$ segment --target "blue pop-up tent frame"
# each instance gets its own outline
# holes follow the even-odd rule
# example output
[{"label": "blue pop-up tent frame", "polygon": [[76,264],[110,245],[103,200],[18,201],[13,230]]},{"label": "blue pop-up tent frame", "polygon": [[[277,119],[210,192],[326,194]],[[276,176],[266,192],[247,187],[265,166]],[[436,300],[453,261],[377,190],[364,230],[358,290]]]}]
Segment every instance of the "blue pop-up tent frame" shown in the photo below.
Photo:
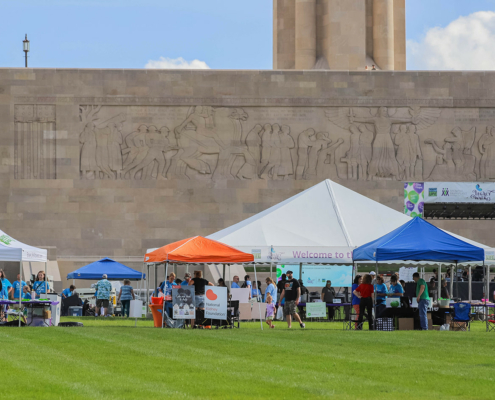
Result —
[{"label": "blue pop-up tent frame", "polygon": [[104,258],[104,259],[97,261],[82,267],[68,274],[66,279],[74,279],[97,280],[101,279],[103,274],[107,274],[108,280],[121,280],[125,279],[134,280],[141,280],[146,278],[146,274],[135,270],[129,267],[115,261],[109,258]]},{"label": "blue pop-up tent frame", "polygon": [[470,244],[459,239],[445,232],[424,220],[421,218],[417,217],[389,233],[373,241],[356,248],[353,252],[353,261],[422,261],[445,262],[456,263],[474,261],[484,261],[485,257],[484,249]]},{"label": "blue pop-up tent frame", "polygon": [[[444,262],[455,263],[457,268],[457,263],[461,262],[480,261],[485,261],[485,250],[461,240],[445,232],[419,217],[416,217],[393,231],[373,241],[356,248],[353,252],[353,262],[360,261],[375,261],[376,267],[376,272],[378,276],[378,261],[430,261],[440,263]],[[439,283],[441,279],[441,269],[439,265]],[[375,300],[373,306],[376,308]]]}]

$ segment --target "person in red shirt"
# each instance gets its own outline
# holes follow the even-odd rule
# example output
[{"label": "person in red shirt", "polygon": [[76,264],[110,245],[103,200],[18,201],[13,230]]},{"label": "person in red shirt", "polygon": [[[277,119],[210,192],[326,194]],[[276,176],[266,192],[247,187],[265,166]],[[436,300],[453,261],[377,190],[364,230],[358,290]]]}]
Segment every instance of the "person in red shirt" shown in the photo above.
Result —
[{"label": "person in red shirt", "polygon": [[365,310],[366,310],[369,326],[369,330],[373,330],[373,318],[372,314],[373,304],[373,298],[374,288],[373,288],[371,275],[368,274],[363,277],[363,283],[358,286],[353,292],[360,300],[359,310],[358,325],[358,330],[362,330],[362,326]]}]

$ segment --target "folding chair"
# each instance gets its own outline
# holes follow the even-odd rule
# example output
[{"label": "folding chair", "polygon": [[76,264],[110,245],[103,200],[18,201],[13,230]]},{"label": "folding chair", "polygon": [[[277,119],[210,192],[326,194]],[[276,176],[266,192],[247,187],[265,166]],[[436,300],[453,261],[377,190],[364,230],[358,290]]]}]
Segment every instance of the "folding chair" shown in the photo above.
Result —
[{"label": "folding chair", "polygon": [[471,305],[467,303],[454,303],[454,314],[451,321],[451,330],[458,331],[470,331],[470,323],[471,319],[470,316],[471,309]]},{"label": "folding chair", "polygon": [[359,316],[359,315],[351,313],[348,320],[344,319],[343,325],[344,323],[344,330],[358,330],[358,328],[362,328],[365,320],[364,318],[362,322],[359,327],[357,323]]}]

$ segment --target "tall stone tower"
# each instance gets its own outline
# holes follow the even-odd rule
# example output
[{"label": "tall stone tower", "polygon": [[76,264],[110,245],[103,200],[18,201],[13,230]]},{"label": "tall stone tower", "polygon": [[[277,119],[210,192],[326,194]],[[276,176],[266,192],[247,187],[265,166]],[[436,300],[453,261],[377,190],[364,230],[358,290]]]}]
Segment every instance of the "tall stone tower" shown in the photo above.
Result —
[{"label": "tall stone tower", "polygon": [[367,65],[375,64],[381,70],[406,70],[405,0],[273,0],[274,8],[274,69],[321,69],[344,70],[362,70]]}]

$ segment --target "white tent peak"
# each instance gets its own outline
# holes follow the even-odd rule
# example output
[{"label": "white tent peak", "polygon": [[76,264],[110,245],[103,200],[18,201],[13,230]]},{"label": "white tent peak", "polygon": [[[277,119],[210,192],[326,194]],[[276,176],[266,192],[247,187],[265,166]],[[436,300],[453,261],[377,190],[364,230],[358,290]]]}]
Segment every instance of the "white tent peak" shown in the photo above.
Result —
[{"label": "white tent peak", "polygon": [[264,211],[207,237],[234,246],[335,246],[356,247],[373,240],[393,230],[410,220],[408,216],[370,199],[327,179],[312,187]]},{"label": "white tent peak", "polygon": [[43,262],[47,262],[47,249],[41,249],[27,245],[11,237],[1,230],[0,231],[0,261],[20,261]]}]

